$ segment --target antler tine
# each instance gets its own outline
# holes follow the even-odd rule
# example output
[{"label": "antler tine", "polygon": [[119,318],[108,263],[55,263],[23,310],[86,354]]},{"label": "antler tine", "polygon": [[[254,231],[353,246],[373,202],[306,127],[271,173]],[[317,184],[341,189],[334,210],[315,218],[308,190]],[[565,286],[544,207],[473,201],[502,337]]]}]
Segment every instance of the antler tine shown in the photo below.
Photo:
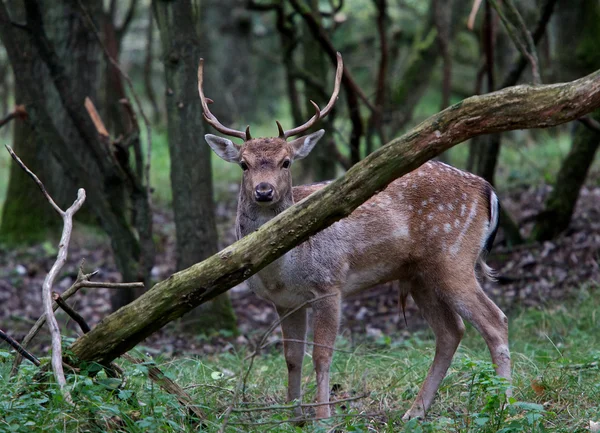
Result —
[{"label": "antler tine", "polygon": [[300,134],[315,124],[318,120],[323,118],[330,112],[338,98],[343,74],[343,60],[341,55],[338,51],[336,54],[337,61],[337,65],[334,89],[331,97],[326,107],[322,111],[312,100],[310,101],[316,109],[317,113],[309,121],[302,125],[293,129],[284,132],[278,122],[279,132],[279,136],[286,139],[292,136]]},{"label": "antler tine", "polygon": [[[293,129],[289,130],[283,132],[283,138],[287,140],[289,137],[300,134],[311,127],[321,118],[321,114],[320,109],[314,101],[310,100],[310,104],[311,103],[315,109],[315,114],[304,124]],[[280,135],[281,137],[281,130]]]},{"label": "antler tine", "polygon": [[336,55],[337,60],[337,64],[335,80],[334,89],[331,97],[327,105],[321,112],[321,118],[325,117],[331,110],[337,100],[339,93],[344,70],[343,61],[341,53],[337,52]]},{"label": "antler tine", "polygon": [[203,115],[206,121],[218,131],[226,135],[240,138],[243,140],[249,140],[250,136],[249,127],[247,127],[246,132],[240,131],[226,127],[220,123],[216,117],[211,112],[208,107],[208,101],[213,102],[204,96],[203,87],[203,58],[201,58],[199,62],[198,71],[198,90],[203,110]]}]

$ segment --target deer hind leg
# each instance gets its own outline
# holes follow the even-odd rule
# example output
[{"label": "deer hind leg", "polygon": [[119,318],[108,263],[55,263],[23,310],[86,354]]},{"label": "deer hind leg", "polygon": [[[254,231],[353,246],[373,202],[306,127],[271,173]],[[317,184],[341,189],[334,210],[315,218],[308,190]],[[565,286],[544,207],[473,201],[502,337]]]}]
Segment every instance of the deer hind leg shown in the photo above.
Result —
[{"label": "deer hind leg", "polygon": [[[288,372],[288,381],[287,402],[297,400],[300,405],[302,399],[301,390],[302,367],[305,349],[305,345],[307,324],[307,309],[303,308],[286,317],[281,324],[284,343],[284,354],[286,361]],[[277,308],[279,316],[282,317],[290,310],[288,309]],[[299,404],[294,411],[296,416],[302,416],[302,409]]]},{"label": "deer hind leg", "polygon": [[330,413],[329,398],[330,391],[329,384],[329,372],[333,354],[333,348],[337,335],[340,317],[340,308],[341,296],[332,296],[315,302],[312,306],[313,310],[314,336],[313,360],[316,373],[317,385],[317,393],[316,400],[320,405],[316,407],[316,418],[330,418]]},{"label": "deer hind leg", "polygon": [[411,293],[421,312],[433,330],[436,340],[435,356],[431,366],[416,398],[411,407],[405,414],[402,419],[406,421],[415,418],[423,418],[429,408],[442,381],[445,376],[464,333],[465,328],[461,317],[442,299],[436,294],[435,290],[425,287],[420,288],[414,287]]},{"label": "deer hind leg", "polygon": [[[474,274],[471,272],[469,280],[463,283],[461,289],[453,292],[449,300],[457,312],[474,326],[485,340],[491,355],[492,361],[495,365],[496,373],[511,382],[511,365],[508,335],[508,320],[506,316],[495,303],[488,298],[481,288]],[[511,395],[512,389],[507,389],[507,396]]]}]

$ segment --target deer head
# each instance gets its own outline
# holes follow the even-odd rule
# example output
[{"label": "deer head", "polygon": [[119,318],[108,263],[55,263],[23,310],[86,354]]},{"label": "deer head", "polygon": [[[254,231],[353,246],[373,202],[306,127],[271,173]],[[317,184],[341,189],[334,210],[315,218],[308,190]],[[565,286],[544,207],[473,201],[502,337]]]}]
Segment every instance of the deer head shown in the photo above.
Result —
[{"label": "deer head", "polygon": [[226,135],[243,139],[243,145],[238,145],[226,138],[209,134],[205,134],[205,139],[218,156],[228,162],[237,164],[243,169],[242,187],[241,196],[253,203],[267,207],[278,205],[285,198],[291,198],[292,182],[290,168],[294,161],[305,158],[324,134],[325,130],[320,130],[308,135],[297,138],[288,142],[288,138],[298,135],[309,129],[319,120],[327,115],[333,107],[338,97],[343,70],[343,63],[341,54],[337,52],[337,66],[334,91],[326,107],[322,110],[312,101],[316,113],[304,124],[295,128],[284,131],[280,123],[276,121],[279,133],[278,137],[262,138],[251,138],[249,125],[244,132],[225,127],[218,120],[209,110],[208,104],[214,102],[204,96],[203,87],[203,59],[200,59],[198,71],[198,89],[203,109],[203,114],[206,121],[218,131]]}]

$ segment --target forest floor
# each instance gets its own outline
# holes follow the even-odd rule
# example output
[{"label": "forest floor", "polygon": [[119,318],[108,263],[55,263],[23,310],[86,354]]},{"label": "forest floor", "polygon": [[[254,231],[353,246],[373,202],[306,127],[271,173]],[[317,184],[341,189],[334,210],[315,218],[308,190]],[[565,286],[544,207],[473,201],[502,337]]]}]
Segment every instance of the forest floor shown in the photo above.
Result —
[{"label": "forest floor", "polygon": [[[572,297],[585,285],[597,285],[600,281],[600,186],[594,175],[582,190],[573,220],[567,232],[552,242],[528,244],[513,248],[507,247],[501,230],[488,262],[498,272],[498,282],[484,282],[484,289],[508,314],[514,307],[543,306]],[[44,277],[55,259],[56,247],[50,242],[32,247],[0,252],[0,321],[2,329],[20,341],[42,311],[40,288]],[[400,340],[409,336],[412,332],[426,326],[415,305],[410,298],[406,308],[406,325],[398,304],[398,283],[383,285],[345,299],[341,334],[352,340],[388,338]],[[185,335],[176,323],[168,326],[143,343],[152,352],[172,355],[183,354],[205,354],[225,349],[233,343],[243,344],[268,328],[276,319],[276,314],[271,304],[258,298],[250,292],[244,283],[229,291],[237,315],[240,336],[235,337],[224,334],[208,336]],[[69,251],[69,259],[54,289],[59,292],[69,287],[74,281],[80,261],[86,259],[86,272],[98,269],[97,281],[118,281],[119,276],[114,265],[111,252],[105,237],[91,229],[76,229]],[[503,205],[524,228],[525,234],[531,229],[532,219],[542,207],[544,199],[550,190],[548,185],[518,189],[501,198]],[[167,277],[174,271],[174,226],[171,214],[165,210],[155,213],[154,226],[159,240],[157,259],[152,275],[156,282]],[[75,296],[75,307],[92,326],[110,313],[110,289],[88,289]],[[234,205],[233,200],[217,207],[221,243],[225,245],[234,241],[233,227]],[[48,337],[43,335],[36,350],[45,349]],[[68,326],[74,336],[76,329],[71,322]]]}]

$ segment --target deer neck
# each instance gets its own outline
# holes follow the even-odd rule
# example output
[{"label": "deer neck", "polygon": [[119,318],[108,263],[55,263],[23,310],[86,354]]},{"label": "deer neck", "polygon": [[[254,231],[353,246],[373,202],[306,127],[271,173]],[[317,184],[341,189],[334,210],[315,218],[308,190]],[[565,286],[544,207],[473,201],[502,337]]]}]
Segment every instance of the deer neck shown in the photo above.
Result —
[{"label": "deer neck", "polygon": [[294,204],[291,188],[289,193],[280,199],[276,205],[267,207],[259,205],[240,191],[238,202],[236,228],[238,239],[243,237],[251,233],[270,220]]}]

